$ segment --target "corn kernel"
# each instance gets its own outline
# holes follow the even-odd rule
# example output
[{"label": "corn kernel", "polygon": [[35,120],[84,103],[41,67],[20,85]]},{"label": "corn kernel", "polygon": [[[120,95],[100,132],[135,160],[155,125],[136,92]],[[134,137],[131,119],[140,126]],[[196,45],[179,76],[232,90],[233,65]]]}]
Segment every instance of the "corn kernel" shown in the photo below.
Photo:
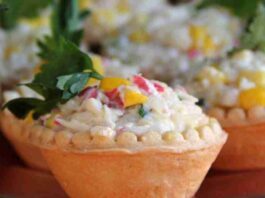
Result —
[{"label": "corn kernel", "polygon": [[198,49],[202,46],[203,42],[204,41],[207,34],[206,29],[204,27],[195,25],[191,25],[189,31],[190,35],[192,39],[192,47],[190,48]]},{"label": "corn kernel", "polygon": [[139,104],[142,104],[146,102],[148,98],[148,97],[140,93],[138,93],[134,91],[128,90],[130,89],[126,89],[124,95],[124,107],[127,107]]},{"label": "corn kernel", "polygon": [[131,41],[139,43],[145,43],[149,41],[150,40],[150,36],[146,31],[140,30],[141,31],[136,31],[132,33],[131,33],[129,37]]},{"label": "corn kernel", "polygon": [[239,75],[239,81],[242,78],[246,78],[251,81],[255,83],[256,85],[261,87],[265,87],[265,72],[259,71],[250,71],[244,70],[246,71],[241,71]]},{"label": "corn kernel", "polygon": [[223,72],[213,67],[209,66],[208,67],[204,67],[199,74],[198,77],[201,80],[208,79],[210,83],[215,84],[221,83],[225,83],[227,80],[227,78]]},{"label": "corn kernel", "polygon": [[242,108],[247,109],[251,109],[251,108],[256,106],[260,106],[264,107],[265,105],[265,88],[257,87],[255,88],[253,88],[246,90],[241,91],[240,95],[239,93],[239,104]]},{"label": "corn kernel", "polygon": [[100,88],[105,91],[110,91],[116,88],[117,88],[122,85],[130,85],[130,81],[127,80],[123,78],[113,77],[107,77],[102,80],[101,80],[100,84]]},{"label": "corn kernel", "polygon": [[124,0],[121,0],[118,2],[117,9],[120,13],[128,13],[129,11],[129,6],[128,2]]}]

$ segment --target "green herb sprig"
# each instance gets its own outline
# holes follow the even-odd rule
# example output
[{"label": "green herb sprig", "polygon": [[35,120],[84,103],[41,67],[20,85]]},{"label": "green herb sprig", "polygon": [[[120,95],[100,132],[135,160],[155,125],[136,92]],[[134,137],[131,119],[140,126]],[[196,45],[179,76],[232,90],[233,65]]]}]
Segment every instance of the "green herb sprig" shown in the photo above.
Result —
[{"label": "green herb sprig", "polygon": [[63,104],[80,93],[85,87],[90,78],[99,79],[103,77],[94,70],[92,61],[89,56],[79,50],[79,49],[75,44],[70,41],[66,40],[61,36],[56,47],[52,46],[47,46],[55,53],[51,55],[49,50],[47,54],[43,54],[47,59],[48,61],[40,67],[41,71],[37,74],[32,82],[24,85],[35,91],[43,97],[43,99],[33,98],[20,98],[12,100],[5,104],[3,108],[7,108],[17,117],[23,119],[31,112],[33,113],[33,118],[36,119],[45,114],[49,113],[52,109],[56,108],[59,104]]},{"label": "green herb sprig", "polygon": [[83,20],[90,15],[91,12],[88,10],[81,10],[80,12],[78,5],[78,0],[61,0],[54,3],[52,19],[51,20],[52,33],[54,37],[54,39],[58,40],[60,36],[62,36],[78,45],[80,44],[81,39],[83,35],[83,31],[82,24]]},{"label": "green herb sprig", "polygon": [[44,64],[41,65],[39,74],[37,74],[32,82],[24,85],[35,91],[37,93],[42,96],[42,99],[34,98],[20,98],[12,100],[4,105],[3,109],[7,108],[18,118],[23,119],[31,112],[34,119],[36,119],[43,115],[48,113],[59,105],[65,103],[72,98],[78,95],[85,87],[88,81],[92,78],[100,80],[103,77],[95,71],[91,58],[77,48],[82,36],[82,31],[77,24],[86,15],[84,11],[79,13],[77,6],[77,0],[60,0],[59,2],[55,2],[54,7],[53,15],[51,19],[52,23],[52,35],[44,37],[44,39],[37,42],[40,49],[38,56],[43,60]]}]

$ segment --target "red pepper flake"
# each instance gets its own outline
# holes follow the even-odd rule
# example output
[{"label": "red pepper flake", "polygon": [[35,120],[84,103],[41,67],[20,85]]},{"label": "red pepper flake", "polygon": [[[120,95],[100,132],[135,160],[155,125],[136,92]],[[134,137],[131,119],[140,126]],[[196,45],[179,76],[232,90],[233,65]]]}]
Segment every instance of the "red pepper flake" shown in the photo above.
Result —
[{"label": "red pepper flake", "polygon": [[146,79],[139,75],[135,75],[133,78],[133,83],[139,87],[141,89],[148,93],[150,93],[150,90]]},{"label": "red pepper flake", "polygon": [[105,94],[109,99],[109,103],[107,105],[110,107],[123,108],[124,106],[124,104],[120,96],[119,90],[116,87],[115,89],[111,90],[113,91],[105,92]]},{"label": "red pepper flake", "polygon": [[159,84],[160,83],[154,82],[153,84],[157,91],[160,93],[164,92],[165,88],[164,90],[164,87]]}]

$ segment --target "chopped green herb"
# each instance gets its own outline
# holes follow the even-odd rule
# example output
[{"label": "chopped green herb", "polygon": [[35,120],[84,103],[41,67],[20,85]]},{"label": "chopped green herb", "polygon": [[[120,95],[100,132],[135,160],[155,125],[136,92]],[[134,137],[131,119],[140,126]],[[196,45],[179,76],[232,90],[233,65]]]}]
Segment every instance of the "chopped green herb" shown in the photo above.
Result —
[{"label": "chopped green herb", "polygon": [[148,113],[149,112],[145,110],[143,105],[141,105],[138,111],[138,113],[142,118],[146,116]]},{"label": "chopped green herb", "polygon": [[257,8],[260,2],[264,2],[264,0],[202,0],[201,3],[199,3],[197,7],[200,9],[205,8],[211,6],[219,6],[227,8],[229,10],[237,16],[244,19],[248,19],[254,15]]}]

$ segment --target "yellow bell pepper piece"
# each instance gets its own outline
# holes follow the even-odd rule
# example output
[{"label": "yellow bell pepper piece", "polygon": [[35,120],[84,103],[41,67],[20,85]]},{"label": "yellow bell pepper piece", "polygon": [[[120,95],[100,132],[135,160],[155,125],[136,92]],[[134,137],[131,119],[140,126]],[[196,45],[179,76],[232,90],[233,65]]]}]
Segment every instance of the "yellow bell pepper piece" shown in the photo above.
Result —
[{"label": "yellow bell pepper piece", "polygon": [[148,98],[148,97],[140,93],[138,93],[134,91],[127,89],[126,88],[124,95],[124,106],[125,108],[131,106],[139,104],[142,104],[146,102]]},{"label": "yellow bell pepper piece", "polygon": [[205,28],[201,26],[193,25],[191,25],[189,29],[189,33],[192,39],[192,47],[190,48],[199,49],[201,47],[204,41],[206,36],[207,36],[207,32]]},{"label": "yellow bell pepper piece", "polygon": [[25,119],[25,122],[29,124],[33,123],[34,122],[33,115],[33,111],[32,111],[30,112],[29,112]]},{"label": "yellow bell pepper piece", "polygon": [[206,36],[204,42],[203,50],[204,54],[209,55],[211,55],[216,49],[216,47],[211,37],[210,36]]},{"label": "yellow bell pepper piece", "polygon": [[250,71],[244,70],[246,71],[241,71],[239,75],[239,81],[241,78],[245,78],[255,83],[257,86],[261,87],[265,87],[265,72],[259,71]]},{"label": "yellow bell pepper piece", "polygon": [[[91,57],[93,64],[94,68],[99,74],[104,75],[105,72],[103,66],[102,59],[99,57],[101,56],[93,55]],[[98,80],[94,79],[90,79],[87,83],[86,86],[92,86],[98,83]]]},{"label": "yellow bell pepper piece", "polygon": [[252,88],[247,90],[241,91],[241,93],[239,95],[239,104],[242,108],[247,109],[249,109],[256,106],[260,106],[264,107],[265,105],[265,88],[257,87],[256,88]]},{"label": "yellow bell pepper piece", "polygon": [[129,85],[131,84],[130,81],[127,80],[123,78],[113,77],[107,77],[102,80],[101,80],[100,84],[100,88],[105,91],[110,91],[116,88],[117,88],[122,85]]}]

